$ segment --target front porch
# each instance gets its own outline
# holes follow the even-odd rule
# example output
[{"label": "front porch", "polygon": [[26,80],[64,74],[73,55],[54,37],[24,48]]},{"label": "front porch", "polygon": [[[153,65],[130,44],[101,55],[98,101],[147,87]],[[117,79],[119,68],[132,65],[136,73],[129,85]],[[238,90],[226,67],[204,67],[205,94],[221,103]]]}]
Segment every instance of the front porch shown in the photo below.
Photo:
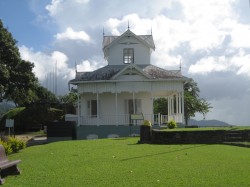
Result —
[{"label": "front porch", "polygon": [[[80,117],[79,126],[90,125],[96,126],[105,125],[117,125],[115,126],[124,125],[141,125],[143,122],[143,120],[131,120],[131,115],[127,114],[120,114],[116,115],[101,115],[93,117],[94,116],[89,115],[85,115]],[[181,113],[179,114],[168,115],[156,114],[152,114],[154,115],[148,114],[143,114],[144,120],[148,120],[151,121],[152,125],[164,126],[168,122],[173,119],[175,121],[179,124],[182,124],[183,122],[183,118]]]},{"label": "front porch", "polygon": [[[133,81],[129,82],[120,80],[118,81],[111,82],[85,83],[78,86],[77,118],[77,126],[92,125],[98,126],[103,125],[113,125],[120,126],[118,125],[142,124],[142,120],[131,122],[131,115],[135,115],[142,114],[144,120],[149,120],[154,125],[163,125],[173,119],[179,124],[184,124],[184,97],[183,82],[171,81]],[[154,101],[158,98],[164,98],[167,100],[166,105],[166,115],[154,114]]]}]

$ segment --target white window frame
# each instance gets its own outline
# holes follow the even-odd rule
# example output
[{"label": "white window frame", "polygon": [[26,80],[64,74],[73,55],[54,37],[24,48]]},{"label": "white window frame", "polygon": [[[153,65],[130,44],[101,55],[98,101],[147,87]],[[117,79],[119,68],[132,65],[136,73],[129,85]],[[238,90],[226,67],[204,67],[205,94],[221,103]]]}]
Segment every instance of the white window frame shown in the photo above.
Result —
[{"label": "white window frame", "polygon": [[125,64],[129,64],[134,63],[134,48],[124,48],[123,51],[123,63]]},{"label": "white window frame", "polygon": [[97,117],[98,115],[98,110],[97,106],[98,108],[98,103],[96,99],[91,99],[93,100],[88,100],[87,103],[87,115],[91,116],[92,117]]}]

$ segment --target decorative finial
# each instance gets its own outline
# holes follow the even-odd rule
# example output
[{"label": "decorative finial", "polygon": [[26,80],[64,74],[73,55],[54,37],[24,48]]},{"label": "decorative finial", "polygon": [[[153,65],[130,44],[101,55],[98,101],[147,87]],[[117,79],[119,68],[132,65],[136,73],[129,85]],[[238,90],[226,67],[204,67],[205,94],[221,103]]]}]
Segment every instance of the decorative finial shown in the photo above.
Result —
[{"label": "decorative finial", "polygon": [[103,26],[103,37],[105,35],[104,28]]},{"label": "decorative finial", "polygon": [[181,72],[182,67],[181,64],[182,66],[181,58],[180,61],[180,66],[179,67]]},{"label": "decorative finial", "polygon": [[129,19],[128,22],[128,31],[130,28],[129,23]]},{"label": "decorative finial", "polygon": [[75,60],[75,71],[77,74],[77,64]]}]

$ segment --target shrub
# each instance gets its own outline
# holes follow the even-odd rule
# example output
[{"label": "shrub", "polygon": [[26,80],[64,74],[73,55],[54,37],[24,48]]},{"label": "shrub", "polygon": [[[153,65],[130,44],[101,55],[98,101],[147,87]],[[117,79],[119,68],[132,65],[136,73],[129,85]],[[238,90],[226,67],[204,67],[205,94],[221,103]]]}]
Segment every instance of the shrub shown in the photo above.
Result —
[{"label": "shrub", "polygon": [[167,123],[167,125],[169,129],[173,129],[177,127],[177,124],[176,123],[173,119],[171,120]]},{"label": "shrub", "polygon": [[26,144],[23,140],[19,140],[13,137],[9,137],[8,142],[10,145],[14,153],[18,152],[20,150],[25,148],[26,146]]},{"label": "shrub", "polygon": [[4,145],[3,146],[5,150],[5,152],[7,155],[12,153],[13,151],[10,144],[7,143],[9,142],[5,142],[2,140],[0,140],[0,145]]},{"label": "shrub", "polygon": [[142,125],[149,126],[151,126],[151,122],[148,120],[144,120]]},{"label": "shrub", "polygon": [[18,150],[24,149],[26,146],[26,142],[23,140],[19,140],[13,137],[7,137],[9,138],[3,137],[0,138],[3,140],[0,140],[0,144],[4,146],[6,154],[16,153],[20,151]]}]

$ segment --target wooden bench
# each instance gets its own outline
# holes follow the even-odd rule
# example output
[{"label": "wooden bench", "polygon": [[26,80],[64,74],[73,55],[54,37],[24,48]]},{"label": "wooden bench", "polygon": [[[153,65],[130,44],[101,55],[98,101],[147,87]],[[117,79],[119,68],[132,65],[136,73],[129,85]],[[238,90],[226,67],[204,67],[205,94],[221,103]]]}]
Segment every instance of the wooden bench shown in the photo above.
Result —
[{"label": "wooden bench", "polygon": [[22,161],[21,160],[9,161],[7,158],[4,147],[2,146],[4,145],[0,145],[0,184],[3,184],[4,183],[4,179],[1,177],[4,177],[8,175],[16,175],[20,174],[20,171],[17,166],[18,163]]},{"label": "wooden bench", "polygon": [[131,123],[132,125],[135,120],[137,122],[139,120],[144,120],[144,117],[142,113],[140,114],[131,114],[130,117]]}]

